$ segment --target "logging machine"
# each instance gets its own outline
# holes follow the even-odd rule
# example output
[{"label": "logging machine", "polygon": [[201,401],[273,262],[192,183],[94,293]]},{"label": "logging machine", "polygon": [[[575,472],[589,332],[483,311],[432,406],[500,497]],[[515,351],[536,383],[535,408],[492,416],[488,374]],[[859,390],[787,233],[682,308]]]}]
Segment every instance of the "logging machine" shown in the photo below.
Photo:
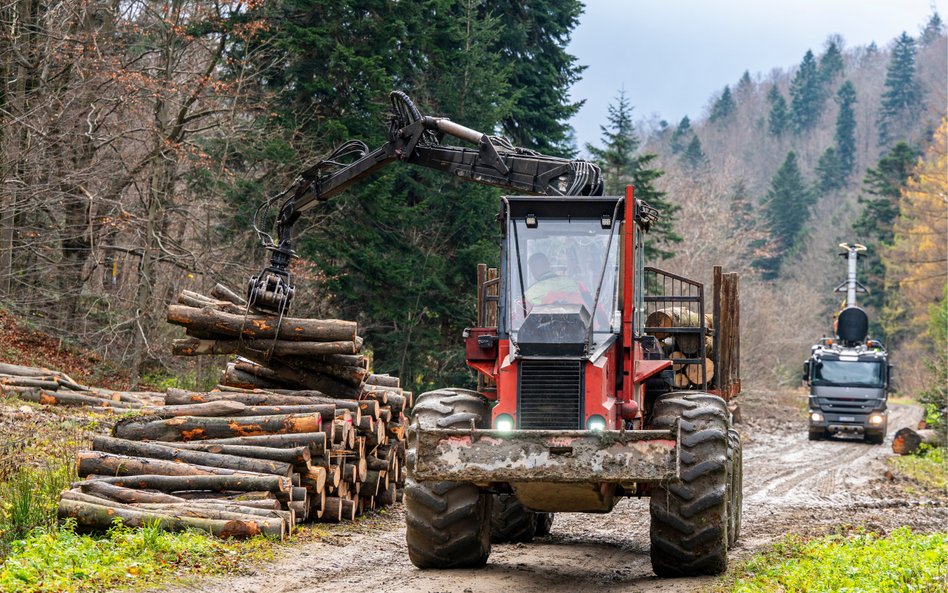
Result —
[{"label": "logging machine", "polygon": [[[393,92],[389,142],[371,152],[362,142],[349,142],[305,172],[287,190],[264,203],[258,215],[280,202],[275,241],[255,224],[272,256],[270,266],[250,281],[248,293],[251,305],[283,314],[295,295],[288,268],[293,256],[291,230],[299,215],[391,162],[403,161],[517,193],[500,198],[501,249],[499,269],[478,268],[478,325],[465,331],[467,364],[478,373],[478,390],[443,388],[417,397],[408,437],[408,482],[405,493],[408,551],[412,562],[423,569],[484,566],[493,542],[530,540],[549,531],[554,511],[608,513],[622,497],[651,496],[651,564],[659,576],[713,575],[726,569],[727,551],[739,535],[741,511],[741,443],[725,400],[739,392],[737,276],[715,270],[713,312],[706,312],[703,284],[644,265],[644,235],[659,213],[634,197],[631,186],[620,196],[604,196],[601,171],[594,163],[545,156],[440,118],[422,116],[404,93]],[[477,148],[444,144],[446,135],[470,143]],[[647,328],[654,312],[667,321]]]},{"label": "logging machine", "polygon": [[809,387],[809,440],[820,440],[835,435],[856,435],[873,444],[883,444],[886,435],[888,414],[887,399],[893,367],[888,360],[888,354],[882,342],[868,336],[868,317],[865,311],[856,305],[856,293],[868,293],[867,288],[857,281],[857,260],[867,248],[863,245],[842,243],[840,256],[847,259],[848,269],[847,279],[834,290],[846,293],[845,305],[838,313],[834,323],[834,337],[822,339],[811,348],[810,358],[803,363],[803,380]]}]

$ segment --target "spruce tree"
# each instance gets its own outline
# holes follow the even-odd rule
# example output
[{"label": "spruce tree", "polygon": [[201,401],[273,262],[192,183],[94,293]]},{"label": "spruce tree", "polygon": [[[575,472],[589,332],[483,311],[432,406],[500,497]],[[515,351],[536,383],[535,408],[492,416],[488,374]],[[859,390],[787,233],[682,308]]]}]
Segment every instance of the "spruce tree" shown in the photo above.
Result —
[{"label": "spruce tree", "polygon": [[677,154],[680,152],[687,146],[685,142],[692,133],[692,130],[689,117],[686,114],[682,119],[677,126],[671,136],[670,147],[673,154]]},{"label": "spruce tree", "polygon": [[693,135],[692,139],[681,156],[682,162],[690,169],[696,169],[707,162],[706,156],[702,149],[700,141],[697,135]]},{"label": "spruce tree", "polygon": [[763,201],[762,210],[764,221],[770,236],[766,254],[756,260],[753,264],[761,271],[763,279],[775,279],[779,274],[783,259],[794,246],[809,217],[809,208],[812,203],[812,195],[805,182],[798,164],[796,154],[791,151],[772,179],[771,187]]},{"label": "spruce tree", "polygon": [[847,80],[840,88],[836,95],[836,101],[839,106],[834,138],[841,172],[846,179],[853,172],[856,160],[856,123],[854,109],[854,105],[857,101],[855,88],[851,81]]},{"label": "spruce tree", "polygon": [[739,80],[736,90],[736,94],[739,100],[744,100],[750,95],[753,90],[754,86],[751,76],[748,70],[746,69]]},{"label": "spruce tree", "polygon": [[919,44],[923,46],[928,46],[944,34],[945,30],[944,23],[936,10],[931,16],[923,29],[919,39]]},{"label": "spruce tree", "polygon": [[712,123],[720,120],[729,118],[734,112],[736,107],[729,85],[726,85],[721,95],[715,102],[711,110],[709,119]]},{"label": "spruce tree", "polygon": [[882,313],[888,300],[886,293],[885,270],[881,257],[882,251],[893,242],[895,222],[899,214],[899,199],[915,164],[918,154],[906,142],[900,142],[882,157],[875,168],[869,168],[863,182],[867,196],[860,196],[859,202],[864,205],[861,213],[852,227],[858,241],[870,247],[863,267],[865,283],[872,290],[860,299],[863,306],[872,309],[874,314],[870,315],[870,327],[872,334],[884,340],[886,336],[881,321]]},{"label": "spruce tree", "polygon": [[819,159],[817,167],[817,190],[822,195],[845,186],[845,179],[842,169],[842,165],[837,150],[831,146],[826,149]]},{"label": "spruce tree", "polygon": [[820,59],[819,68],[819,77],[822,85],[825,88],[832,84],[835,80],[842,72],[844,68],[840,43],[837,39],[831,38],[827,43],[826,50]]},{"label": "spruce tree", "polygon": [[578,24],[583,8],[581,0],[534,0],[530,2],[488,3],[476,2],[484,16],[494,15],[497,19],[497,41],[491,46],[511,69],[509,82],[516,91],[512,108],[501,124],[503,131],[516,145],[556,156],[572,156],[570,149],[568,120],[579,110],[583,102],[569,100],[569,88],[578,80],[586,67],[578,64],[578,59],[567,51],[572,32]]},{"label": "spruce tree", "polygon": [[674,231],[675,216],[681,208],[666,201],[665,193],[655,188],[655,181],[665,173],[654,166],[655,154],[639,154],[640,140],[636,134],[632,118],[632,107],[624,92],[620,91],[615,103],[610,105],[608,111],[608,125],[600,126],[602,148],[587,143],[586,149],[602,169],[606,186],[606,193],[612,195],[624,195],[626,185],[633,185],[636,199],[642,200],[659,211],[660,217],[647,236],[645,241],[646,257],[665,259],[674,254],[666,249],[681,241],[681,237]]},{"label": "spruce tree", "polygon": [[910,119],[921,110],[922,90],[916,74],[916,42],[904,31],[896,41],[892,51],[881,102],[879,125],[880,142],[884,144],[889,142],[898,124],[903,122],[903,117]]},{"label": "spruce tree", "polygon": [[818,121],[822,111],[823,95],[822,86],[817,63],[812,51],[808,50],[805,55],[790,85],[791,105],[793,128],[795,132],[800,133],[807,131],[814,127]]},{"label": "spruce tree", "polygon": [[790,115],[787,108],[787,103],[775,83],[770,89],[768,93],[768,100],[771,106],[768,118],[768,129],[771,135],[779,137],[783,135],[790,123]]}]

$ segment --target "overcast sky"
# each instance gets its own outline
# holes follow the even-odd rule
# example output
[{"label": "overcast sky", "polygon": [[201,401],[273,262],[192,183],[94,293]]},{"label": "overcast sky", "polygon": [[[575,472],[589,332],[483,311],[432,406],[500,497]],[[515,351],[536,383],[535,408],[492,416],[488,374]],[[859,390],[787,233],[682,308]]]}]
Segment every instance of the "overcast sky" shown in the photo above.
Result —
[{"label": "overcast sky", "polygon": [[686,115],[694,119],[701,116],[711,95],[736,82],[745,70],[765,75],[776,67],[789,68],[799,63],[808,48],[819,54],[828,35],[842,34],[847,47],[866,45],[873,41],[883,48],[904,30],[915,38],[935,7],[943,20],[948,19],[948,0],[585,0],[586,7],[568,50],[587,66],[581,81],[574,85],[571,92],[573,99],[585,99],[585,105],[572,121],[578,145],[582,149],[588,141],[598,145],[601,125],[606,122],[608,106],[623,87],[639,119],[655,114],[673,124]]}]

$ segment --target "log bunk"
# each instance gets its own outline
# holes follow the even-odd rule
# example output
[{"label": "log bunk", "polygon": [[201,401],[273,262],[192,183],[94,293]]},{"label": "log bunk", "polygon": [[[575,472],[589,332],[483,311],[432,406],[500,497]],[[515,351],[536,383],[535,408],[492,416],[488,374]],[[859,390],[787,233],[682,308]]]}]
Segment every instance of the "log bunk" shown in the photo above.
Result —
[{"label": "log bunk", "polygon": [[302,521],[337,523],[400,500],[405,478],[405,433],[412,394],[401,389],[398,378],[372,373],[354,322],[289,318],[247,309],[243,299],[219,284],[208,297],[185,290],[168,310],[168,322],[186,327],[188,337],[174,341],[173,353],[184,356],[234,354],[237,360],[228,363],[219,387],[210,393],[168,389],[162,407],[141,405],[138,415],[119,420],[109,437],[96,437],[90,450],[79,452],[77,467],[81,480],[63,494],[59,509],[60,517],[73,517],[81,528],[106,529],[117,516],[132,527],[156,521],[167,530],[198,528],[223,537],[242,537],[264,534],[283,539]]}]

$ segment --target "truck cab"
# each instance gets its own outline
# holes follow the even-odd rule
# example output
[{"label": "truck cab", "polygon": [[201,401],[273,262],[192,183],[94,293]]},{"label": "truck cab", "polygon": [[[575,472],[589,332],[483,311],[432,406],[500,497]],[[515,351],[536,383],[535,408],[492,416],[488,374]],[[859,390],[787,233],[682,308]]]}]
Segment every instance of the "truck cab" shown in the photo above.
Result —
[{"label": "truck cab", "polygon": [[[803,379],[809,388],[809,440],[820,440],[835,435],[849,435],[858,436],[873,444],[881,444],[886,436],[888,415],[887,400],[892,370],[885,347],[879,340],[867,338],[859,340],[841,339],[838,333],[835,338],[823,339],[812,347],[809,359],[804,362]],[[851,323],[848,319],[866,316],[861,309],[854,307],[843,310],[839,324]]]}]

